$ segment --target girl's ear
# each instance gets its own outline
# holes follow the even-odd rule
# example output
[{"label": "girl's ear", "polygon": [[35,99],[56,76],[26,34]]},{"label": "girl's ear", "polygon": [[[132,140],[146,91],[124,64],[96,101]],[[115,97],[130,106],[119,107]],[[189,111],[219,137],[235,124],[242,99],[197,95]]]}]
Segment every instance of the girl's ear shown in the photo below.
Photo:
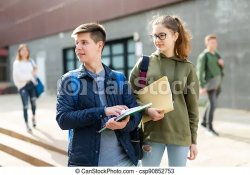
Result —
[{"label": "girl's ear", "polygon": [[178,32],[174,32],[174,37],[176,42],[177,41],[179,34]]}]

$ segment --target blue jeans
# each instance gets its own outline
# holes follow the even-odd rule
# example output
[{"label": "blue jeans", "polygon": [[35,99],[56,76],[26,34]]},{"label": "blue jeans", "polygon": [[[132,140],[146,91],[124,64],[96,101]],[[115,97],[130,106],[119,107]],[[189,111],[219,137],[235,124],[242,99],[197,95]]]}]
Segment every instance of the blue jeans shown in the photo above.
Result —
[{"label": "blue jeans", "polygon": [[184,167],[186,166],[187,156],[189,151],[189,147],[187,146],[182,146],[170,144],[165,144],[153,142],[147,142],[146,145],[150,145],[150,151],[146,152],[144,150],[144,155],[142,161],[142,166],[145,167],[150,166],[154,167],[156,166],[160,166],[161,161],[163,156],[165,149],[166,148],[167,148],[168,158],[168,162],[169,166],[174,167]]},{"label": "blue jeans", "polygon": [[35,87],[33,83],[32,82],[28,82],[30,83],[27,83],[24,87],[19,90],[19,91],[21,98],[23,106],[23,111],[24,119],[27,124],[28,121],[28,101],[30,98],[31,107],[33,116],[35,115],[36,111],[36,96]]}]

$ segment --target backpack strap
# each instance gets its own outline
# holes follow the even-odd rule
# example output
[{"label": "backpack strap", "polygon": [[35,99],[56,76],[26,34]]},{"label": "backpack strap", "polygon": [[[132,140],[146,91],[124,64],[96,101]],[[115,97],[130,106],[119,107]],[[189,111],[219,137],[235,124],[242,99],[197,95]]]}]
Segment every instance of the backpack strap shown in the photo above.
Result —
[{"label": "backpack strap", "polygon": [[30,59],[29,61],[34,69],[35,66],[35,63],[33,59]]},{"label": "backpack strap", "polygon": [[[71,75],[70,81],[71,80],[70,86],[71,84],[71,89],[75,89],[75,87],[74,83],[71,82],[79,81],[77,77],[77,73],[76,72],[72,72]],[[73,100],[75,104],[76,109],[77,107],[78,97],[78,93],[73,92]]]},{"label": "backpack strap", "polygon": [[142,88],[146,86],[147,85],[147,81],[146,80],[147,74],[149,63],[149,57],[147,56],[143,56],[142,58],[142,62],[141,62],[139,75],[140,79],[139,80],[139,84],[140,88]]},{"label": "backpack strap", "polygon": [[[75,87],[74,83],[71,82],[79,81],[77,77],[77,73],[76,72],[72,72],[71,75],[70,79],[71,83],[70,82],[71,88],[71,89],[75,89]],[[73,97],[72,97],[74,102],[75,108],[76,109],[77,109],[78,97],[78,93],[74,93],[73,91]],[[69,129],[68,134],[68,140],[70,141],[72,137],[73,133],[73,129]]]},{"label": "backpack strap", "polygon": [[120,94],[124,93],[123,92],[123,87],[125,79],[123,73],[116,71],[114,71],[114,72],[116,76],[116,80],[118,85],[119,93]]},{"label": "backpack strap", "polygon": [[206,52],[205,55],[205,80],[207,80],[207,76],[208,68],[208,57]]}]

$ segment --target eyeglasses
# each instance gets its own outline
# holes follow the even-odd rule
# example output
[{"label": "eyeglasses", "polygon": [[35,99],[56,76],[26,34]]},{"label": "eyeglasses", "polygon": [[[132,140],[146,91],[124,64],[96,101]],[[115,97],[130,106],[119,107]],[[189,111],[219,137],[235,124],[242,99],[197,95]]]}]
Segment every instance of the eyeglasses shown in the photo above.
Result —
[{"label": "eyeglasses", "polygon": [[157,35],[158,34],[150,35],[153,40],[156,40],[158,37],[161,41],[162,40],[166,39],[167,34],[165,33],[160,33]]}]

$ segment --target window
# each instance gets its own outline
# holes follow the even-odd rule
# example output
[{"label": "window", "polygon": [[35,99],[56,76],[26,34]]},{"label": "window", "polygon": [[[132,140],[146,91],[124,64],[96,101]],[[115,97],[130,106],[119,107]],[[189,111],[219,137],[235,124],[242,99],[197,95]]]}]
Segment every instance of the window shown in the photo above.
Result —
[{"label": "window", "polygon": [[[130,72],[135,64],[136,63],[135,50],[135,44],[132,38],[125,38],[127,39],[122,39],[110,41],[106,42],[102,55],[102,62],[106,65],[112,69],[122,72],[128,77]],[[77,58],[74,51],[74,47],[71,48],[67,48],[63,50],[63,61],[64,73],[77,68],[81,65]]]},{"label": "window", "polygon": [[72,48],[68,48],[63,50],[63,69],[64,73],[69,72],[67,71],[73,70],[79,67],[80,65],[80,63],[77,57],[76,57],[74,49],[75,49],[73,46]]},{"label": "window", "polygon": [[136,62],[135,51],[135,44],[132,38],[128,38],[124,39],[116,40],[106,42],[105,47],[103,53],[102,60],[106,65],[115,70],[122,72],[128,77],[130,72],[132,69]]},{"label": "window", "polygon": [[8,69],[8,48],[0,48],[0,82],[4,82],[8,81],[8,72],[9,74]]}]

